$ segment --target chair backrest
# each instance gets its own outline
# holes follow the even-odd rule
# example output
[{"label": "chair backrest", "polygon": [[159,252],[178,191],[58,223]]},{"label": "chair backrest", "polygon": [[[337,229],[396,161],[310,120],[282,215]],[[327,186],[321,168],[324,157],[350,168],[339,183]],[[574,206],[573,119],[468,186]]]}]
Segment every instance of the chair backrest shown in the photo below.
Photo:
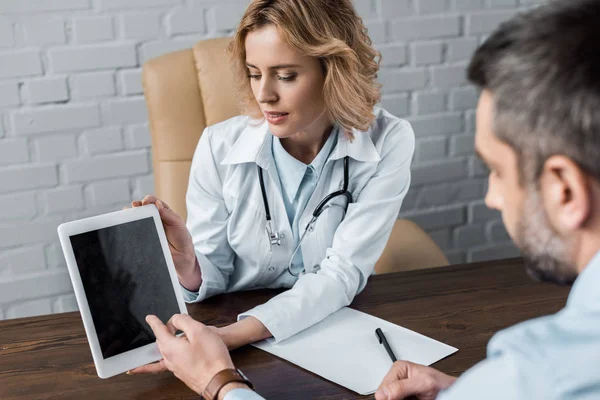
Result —
[{"label": "chair backrest", "polygon": [[220,38],[198,42],[193,48],[167,54],[146,62],[143,67],[143,87],[149,114],[149,119],[152,142],[152,159],[154,172],[156,196],[163,200],[185,220],[187,215],[185,201],[191,161],[198,141],[205,127],[209,126],[240,114],[236,97],[237,90],[226,49],[232,38]]}]

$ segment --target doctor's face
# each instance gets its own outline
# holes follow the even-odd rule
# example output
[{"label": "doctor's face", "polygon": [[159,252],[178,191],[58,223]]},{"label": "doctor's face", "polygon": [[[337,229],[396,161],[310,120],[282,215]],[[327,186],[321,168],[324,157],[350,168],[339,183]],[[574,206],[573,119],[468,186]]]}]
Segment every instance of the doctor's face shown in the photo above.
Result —
[{"label": "doctor's face", "polygon": [[247,35],[245,43],[246,60],[250,82],[253,93],[268,124],[272,134],[280,138],[292,137],[298,134],[302,135],[317,136],[322,135],[329,124],[323,95],[324,73],[321,63],[317,58],[304,55],[288,46],[281,38],[275,26],[269,24],[265,27],[251,32]]},{"label": "doctor's face", "polygon": [[575,268],[569,254],[567,240],[559,235],[550,222],[538,189],[533,183],[520,183],[517,154],[509,145],[499,140],[493,132],[493,123],[494,107],[492,94],[484,89],[480,98],[477,113],[477,131],[475,139],[475,147],[479,156],[486,164],[490,170],[488,188],[485,200],[487,207],[500,211],[507,231],[523,255],[528,273],[537,280],[571,283],[576,277]]}]

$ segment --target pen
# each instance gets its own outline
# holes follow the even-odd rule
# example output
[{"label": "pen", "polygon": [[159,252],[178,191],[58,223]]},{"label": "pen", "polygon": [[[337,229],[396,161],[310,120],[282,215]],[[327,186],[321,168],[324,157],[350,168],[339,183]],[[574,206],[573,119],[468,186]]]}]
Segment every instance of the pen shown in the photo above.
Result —
[{"label": "pen", "polygon": [[375,333],[380,344],[382,344],[393,362],[397,361],[396,357],[393,352],[383,332],[380,328],[377,328],[375,332]]}]

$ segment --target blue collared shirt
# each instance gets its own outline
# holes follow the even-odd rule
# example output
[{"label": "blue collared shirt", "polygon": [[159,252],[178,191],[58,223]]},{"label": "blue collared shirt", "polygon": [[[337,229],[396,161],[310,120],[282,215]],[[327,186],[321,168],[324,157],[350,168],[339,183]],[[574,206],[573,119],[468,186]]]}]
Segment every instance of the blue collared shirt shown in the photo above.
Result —
[{"label": "blue collared shirt", "polygon": [[447,390],[438,396],[438,400],[493,399],[545,399],[595,400],[600,399],[600,252],[591,261],[577,279],[572,288],[565,308],[556,314],[527,321],[497,333],[489,342],[487,358],[466,372]]},{"label": "blue collared shirt", "polygon": [[[600,253],[598,253],[579,276],[573,286],[565,308],[556,314],[527,321],[497,333],[489,342],[487,358],[466,372],[447,390],[439,394],[438,400],[518,400],[543,399],[596,400],[600,399]],[[249,390],[237,389],[226,395],[225,400],[256,400],[263,398]]]},{"label": "blue collared shirt", "polygon": [[[305,228],[299,226],[299,221],[310,198],[314,191],[325,164],[337,142],[337,126],[330,134],[322,148],[312,162],[308,165],[290,155],[283,147],[279,138],[273,136],[272,143],[272,151],[277,173],[279,178],[282,195],[289,223],[292,228],[294,247],[296,247]],[[302,252],[298,251],[293,255],[291,271],[296,275],[303,270]]]}]

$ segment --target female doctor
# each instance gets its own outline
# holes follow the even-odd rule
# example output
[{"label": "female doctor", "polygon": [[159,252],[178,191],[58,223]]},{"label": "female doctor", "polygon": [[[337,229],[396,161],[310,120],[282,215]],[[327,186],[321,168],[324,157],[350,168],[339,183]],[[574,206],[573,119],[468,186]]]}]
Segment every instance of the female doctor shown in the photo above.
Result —
[{"label": "female doctor", "polygon": [[[279,342],[309,327],[350,303],[365,286],[384,248],[410,184],[410,166],[414,148],[414,135],[409,123],[373,106],[381,99],[376,79],[379,54],[372,46],[361,19],[357,15],[350,0],[253,0],[245,12],[229,50],[241,89],[245,114],[205,128],[194,154],[186,199],[188,215],[187,225],[164,203],[152,196],[131,203],[134,207],[154,202],[159,210],[171,248],[178,276],[188,302],[196,302],[221,293],[259,288],[290,288],[269,301],[239,315],[237,323],[216,330],[229,349],[267,338]],[[131,372],[155,372],[165,369],[164,362],[138,368]]]}]

